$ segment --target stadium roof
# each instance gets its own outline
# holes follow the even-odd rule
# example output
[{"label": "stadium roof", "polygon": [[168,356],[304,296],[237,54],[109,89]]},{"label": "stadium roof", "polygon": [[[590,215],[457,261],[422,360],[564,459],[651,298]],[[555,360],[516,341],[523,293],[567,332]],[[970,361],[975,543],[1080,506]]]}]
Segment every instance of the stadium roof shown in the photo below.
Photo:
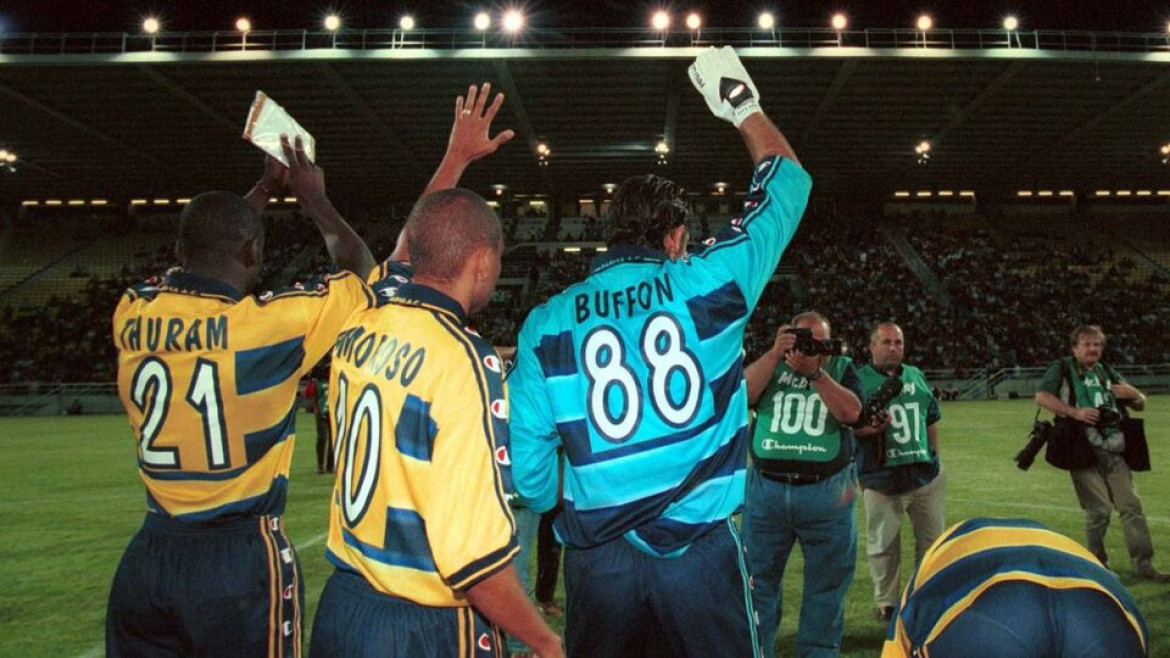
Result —
[{"label": "stadium roof", "polygon": [[[723,181],[742,191],[749,164],[735,131],[713,118],[687,80],[686,68],[699,49],[677,41],[654,44],[604,36],[612,30],[559,47],[460,42],[466,31],[422,32],[398,47],[377,43],[397,31],[347,33],[336,47],[283,47],[281,38],[318,39],[322,35],[304,32],[254,34],[247,50],[208,33],[167,36],[183,44],[153,43],[153,48],[105,45],[111,35],[41,37],[41,42],[0,42],[0,146],[20,154],[18,172],[0,176],[0,195],[8,204],[21,199],[183,197],[214,188],[245,190],[260,174],[260,153],[240,139],[245,113],[256,91],[263,90],[287,108],[315,137],[332,196],[350,203],[371,204],[412,198],[422,187],[444,151],[455,98],[474,82],[489,81],[508,97],[496,127],[513,127],[519,136],[498,155],[469,171],[463,183],[486,194],[497,183],[516,193],[590,195],[635,173],[662,172],[698,192]],[[769,42],[728,30],[707,39],[736,44],[760,90],[763,104],[815,178],[818,194],[851,199],[888,199],[897,190],[974,190],[981,196],[1007,195],[1026,189],[1098,190],[1170,187],[1160,147],[1170,140],[1170,51],[1164,35],[1111,35],[1120,47],[1102,50],[1096,34],[1029,32],[1008,49],[1002,31],[932,33],[929,47],[914,47],[912,30],[848,32],[840,48],[829,30],[802,30]],[[553,152],[548,167],[538,167],[534,145],[545,140]],[[913,147],[924,139],[933,143],[929,162],[919,165]],[[664,138],[670,147],[667,166],[656,166],[655,144]]]}]

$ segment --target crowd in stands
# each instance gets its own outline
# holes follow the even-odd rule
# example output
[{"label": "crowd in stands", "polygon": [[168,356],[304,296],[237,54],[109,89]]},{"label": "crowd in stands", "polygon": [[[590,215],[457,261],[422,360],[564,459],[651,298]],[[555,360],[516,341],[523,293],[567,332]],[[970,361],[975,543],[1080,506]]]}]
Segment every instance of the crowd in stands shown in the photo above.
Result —
[{"label": "crowd in stands", "polygon": [[[1118,258],[1107,249],[1040,236],[1027,239],[961,223],[922,230],[922,222],[808,217],[783,259],[794,276],[777,277],[765,290],[747,333],[745,347],[749,360],[771,345],[777,327],[801,310],[814,309],[824,313],[856,359],[864,360],[870,325],[883,320],[897,321],[906,331],[907,361],[925,368],[956,370],[956,379],[976,369],[1042,365],[1067,351],[1067,334],[1075,324],[1101,323],[1110,337],[1106,360],[1115,364],[1170,363],[1170,283],[1158,270],[1140,268],[1131,258]],[[90,277],[79,293],[48,299],[40,308],[12,308],[0,293],[0,362],[0,383],[113,381],[115,353],[110,340],[109,318],[123,288],[149,277],[161,275],[174,263],[169,235],[160,233],[160,244],[154,252],[139,252],[118,276]],[[476,328],[495,345],[512,345],[529,309],[568,285],[585,278],[593,253],[546,251],[529,254],[525,286],[506,289],[474,320]],[[289,211],[268,219],[266,258],[260,289],[278,289],[299,279],[326,274],[333,268],[312,222]],[[357,217],[353,221],[379,259],[391,253],[402,221]],[[602,239],[604,219],[588,221],[589,238]],[[916,259],[899,252],[892,236],[911,246]],[[514,233],[520,222],[506,221],[506,228]],[[692,234],[695,244],[706,236]]]}]

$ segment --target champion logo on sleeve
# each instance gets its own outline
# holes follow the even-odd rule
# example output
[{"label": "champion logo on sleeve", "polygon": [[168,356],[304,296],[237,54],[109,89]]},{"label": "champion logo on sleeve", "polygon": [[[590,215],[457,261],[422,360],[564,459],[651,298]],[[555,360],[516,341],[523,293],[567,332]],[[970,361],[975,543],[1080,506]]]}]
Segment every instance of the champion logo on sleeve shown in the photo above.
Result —
[{"label": "champion logo on sleeve", "polygon": [[507,402],[502,399],[492,400],[490,407],[492,415],[501,419],[506,420],[508,415]]},{"label": "champion logo on sleeve", "polygon": [[498,463],[506,466],[511,464],[510,456],[506,446],[501,446],[496,449],[495,456]]},{"label": "champion logo on sleeve", "polygon": [[498,357],[494,355],[486,355],[483,360],[486,367],[493,372],[500,373],[502,372],[502,366]]},{"label": "champion logo on sleeve", "polygon": [[479,636],[477,643],[478,647],[482,650],[486,651],[490,651],[492,647],[491,641],[489,635],[484,633]]}]

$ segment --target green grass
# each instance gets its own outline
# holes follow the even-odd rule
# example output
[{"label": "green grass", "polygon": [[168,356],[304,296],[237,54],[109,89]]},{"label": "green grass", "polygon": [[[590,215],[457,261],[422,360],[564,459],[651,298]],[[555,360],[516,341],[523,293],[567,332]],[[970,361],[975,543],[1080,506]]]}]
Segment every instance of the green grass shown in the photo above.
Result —
[{"label": "green grass", "polygon": [[[0,479],[6,490],[0,509],[0,656],[94,656],[102,654],[106,597],[121,552],[141,522],[145,500],[134,462],[135,449],[123,417],[69,417],[65,418],[0,418]],[[944,463],[950,475],[947,509],[949,523],[973,516],[1029,517],[1083,541],[1083,519],[1067,475],[1039,461],[1029,473],[1017,470],[1011,458],[1022,445],[1034,411],[1031,401],[944,403],[940,436]],[[304,436],[294,456],[286,528],[300,552],[305,574],[309,630],[318,597],[331,569],[322,555],[331,477],[316,475],[312,419],[302,414],[298,422]],[[1162,567],[1170,570],[1170,480],[1164,475],[1170,468],[1170,397],[1153,398],[1145,416],[1155,471],[1135,476]],[[1170,586],[1137,581],[1131,575],[1116,515],[1106,544],[1122,581],[1136,597],[1150,627],[1152,656],[1170,656]],[[865,562],[862,536],[855,579],[848,598],[843,656],[874,656],[879,653],[884,630],[872,617],[872,585]],[[783,619],[778,639],[779,655],[792,656],[803,566],[798,551],[787,568]],[[908,530],[903,535],[904,565],[913,564],[913,542]]]}]

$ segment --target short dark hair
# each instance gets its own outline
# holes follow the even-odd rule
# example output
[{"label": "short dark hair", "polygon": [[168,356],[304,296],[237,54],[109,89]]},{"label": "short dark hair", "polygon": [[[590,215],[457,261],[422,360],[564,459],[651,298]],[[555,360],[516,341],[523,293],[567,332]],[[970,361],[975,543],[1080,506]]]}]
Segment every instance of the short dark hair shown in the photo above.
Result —
[{"label": "short dark hair", "polygon": [[1083,336],[1088,335],[1093,335],[1100,336],[1102,343],[1107,341],[1106,335],[1099,325],[1086,324],[1077,326],[1070,335],[1070,342],[1072,347],[1076,347]]},{"label": "short dark hair", "polygon": [[178,242],[185,261],[213,262],[234,256],[244,244],[251,240],[258,240],[262,245],[264,237],[263,223],[248,202],[236,193],[223,191],[212,191],[196,195],[181,212]]},{"label": "short dark hair", "polygon": [[892,327],[901,331],[901,327],[896,323],[892,321],[887,320],[877,322],[872,326],[869,335],[869,339],[870,343],[873,343],[882,327]]},{"label": "short dark hair", "polygon": [[499,220],[492,208],[477,194],[466,189],[454,188],[433,193],[421,198],[412,209],[404,229],[408,243],[410,261],[416,275],[426,276],[442,281],[452,281],[458,277],[468,258],[481,248],[498,249],[501,243],[502,231]]},{"label": "short dark hair", "polygon": [[671,180],[651,174],[628,178],[615,193],[609,212],[612,227],[609,243],[641,246],[661,250],[663,239],[668,232],[688,222],[692,212],[690,203],[686,200],[684,188]]}]

